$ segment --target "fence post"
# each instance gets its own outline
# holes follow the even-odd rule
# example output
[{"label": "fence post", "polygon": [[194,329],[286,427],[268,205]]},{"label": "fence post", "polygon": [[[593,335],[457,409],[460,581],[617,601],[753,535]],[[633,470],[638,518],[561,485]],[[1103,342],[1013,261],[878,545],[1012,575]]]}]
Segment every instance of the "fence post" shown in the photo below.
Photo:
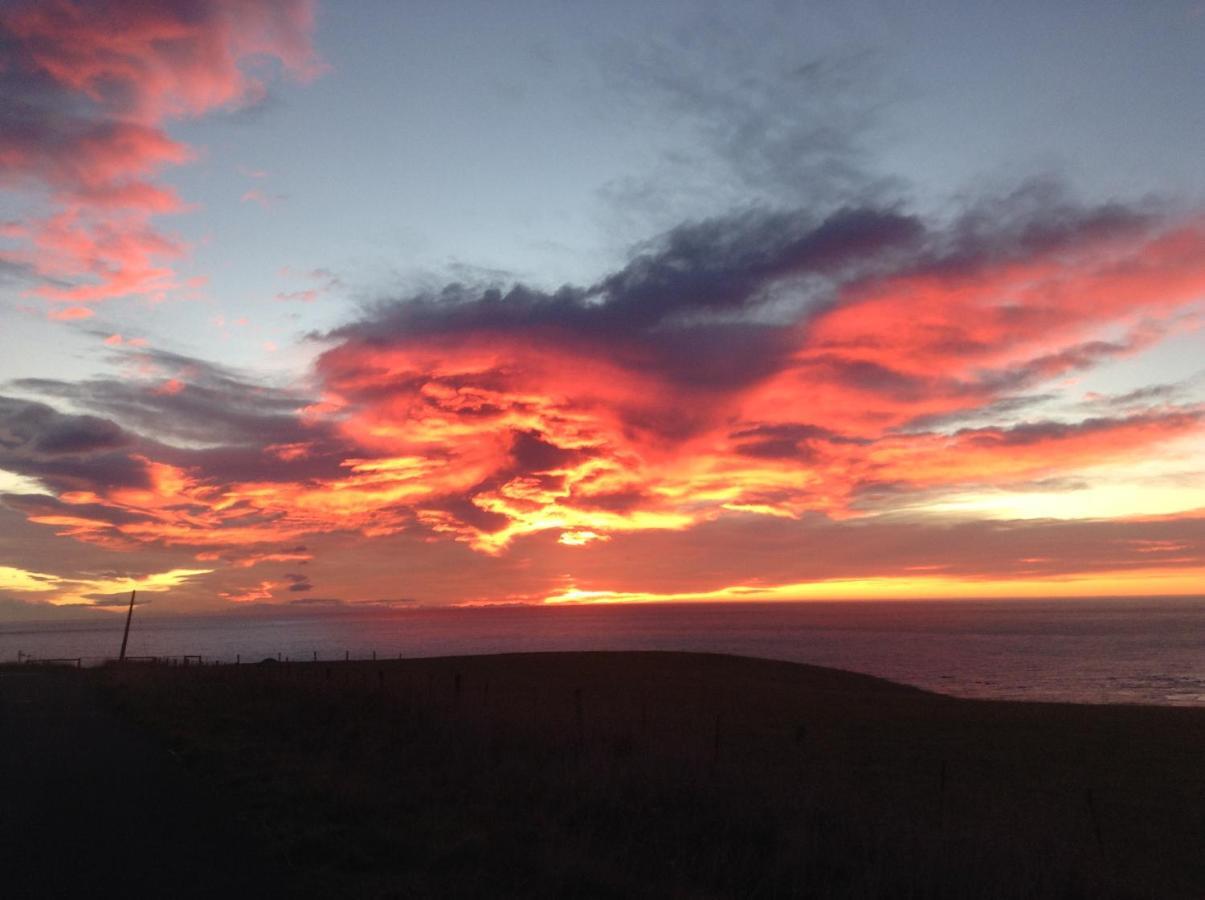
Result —
[{"label": "fence post", "polygon": [[136,590],[132,590],[123,634],[123,638],[120,650],[119,661],[124,661],[126,656],[126,652],[133,610],[135,602]]}]

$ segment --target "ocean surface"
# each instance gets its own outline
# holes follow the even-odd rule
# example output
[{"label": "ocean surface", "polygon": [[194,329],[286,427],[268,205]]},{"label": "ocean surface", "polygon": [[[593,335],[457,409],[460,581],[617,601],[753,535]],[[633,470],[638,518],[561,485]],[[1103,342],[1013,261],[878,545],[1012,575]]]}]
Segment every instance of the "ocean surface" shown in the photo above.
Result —
[{"label": "ocean surface", "polygon": [[[1205,597],[1090,600],[940,601],[544,607],[380,609],[318,614],[245,611],[199,616],[135,615],[128,652],[131,656],[201,656],[207,660],[256,661],[268,656],[294,659],[388,658],[566,650],[681,650],[718,652],[803,662],[870,674],[960,697],[1107,703],[1205,705]],[[0,622],[0,662],[21,658],[84,657],[84,665],[118,655],[123,616],[101,620],[41,624]]]}]

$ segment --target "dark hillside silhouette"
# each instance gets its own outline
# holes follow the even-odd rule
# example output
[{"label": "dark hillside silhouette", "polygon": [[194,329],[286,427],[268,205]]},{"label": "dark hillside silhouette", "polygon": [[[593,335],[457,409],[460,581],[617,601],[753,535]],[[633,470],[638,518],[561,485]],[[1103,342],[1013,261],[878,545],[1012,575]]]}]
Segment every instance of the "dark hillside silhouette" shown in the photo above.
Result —
[{"label": "dark hillside silhouette", "polygon": [[1205,831],[1205,710],[1194,708],[1087,706],[956,700],[865,676],[787,663],[714,655],[667,653],[570,653],[404,660],[167,668],[154,666],[114,668],[103,674],[114,703],[169,742],[244,824],[257,827],[280,864],[317,896],[490,896],[1199,897],[1205,888],[1205,860],[1198,854]]}]

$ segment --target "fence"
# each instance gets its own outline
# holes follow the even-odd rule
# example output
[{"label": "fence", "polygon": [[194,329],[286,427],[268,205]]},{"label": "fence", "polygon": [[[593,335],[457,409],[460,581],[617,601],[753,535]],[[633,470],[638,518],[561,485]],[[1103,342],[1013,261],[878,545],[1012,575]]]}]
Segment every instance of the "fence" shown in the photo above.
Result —
[{"label": "fence", "polygon": [[[317,651],[312,651],[308,656],[295,658],[280,653],[244,661],[241,654],[235,654],[233,658],[225,656],[207,656],[202,654],[128,655],[123,660],[113,656],[43,657],[18,650],[16,664],[26,666],[68,666],[76,668],[90,668],[121,663],[140,664],[154,664],[185,667],[192,666],[237,665],[267,662],[363,662],[389,659],[373,650],[362,656],[354,656],[348,651],[322,659]],[[402,659],[404,654],[398,653],[396,659]]]}]

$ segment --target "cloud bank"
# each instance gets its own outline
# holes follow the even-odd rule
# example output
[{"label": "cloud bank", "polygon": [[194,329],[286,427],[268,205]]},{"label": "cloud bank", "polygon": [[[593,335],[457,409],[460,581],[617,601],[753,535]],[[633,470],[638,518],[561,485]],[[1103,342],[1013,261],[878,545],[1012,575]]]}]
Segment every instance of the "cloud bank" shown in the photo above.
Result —
[{"label": "cloud bank", "polygon": [[[648,568],[632,538],[675,534],[680,560],[718,533],[754,533],[789,560],[795,555],[776,542],[806,527],[894,542],[953,498],[977,493],[1064,490],[1069,504],[1090,475],[1199,439],[1205,408],[1167,389],[1080,403],[1075,379],[1199,326],[1205,287],[1205,222],[1155,207],[1076,204],[1050,183],[1035,183],[944,220],[927,219],[899,205],[850,206],[825,215],[761,208],[679,226],[639,249],[625,266],[592,284],[545,291],[526,286],[449,284],[440,291],[383,300],[325,336],[307,394],[281,390],[207,362],[137,347],[114,347],[125,377],[77,382],[21,380],[0,407],[0,467],[41,483],[45,492],[7,495],[6,505],[66,536],[118,550],[173,548],[233,568],[295,565],[315,540],[455,542],[488,560],[532,553],[579,555],[565,566],[605,581],[590,558],[640,572]],[[1108,534],[1077,556],[910,552],[907,562],[867,548],[860,571],[900,576],[921,570],[960,577],[1061,574],[1159,566],[1200,569],[1199,518],[1185,517],[1171,538],[1154,520],[1118,506],[1122,533],[1078,529],[1075,540]],[[685,564],[673,567],[678,584],[704,590],[767,582],[774,563],[755,574],[737,560],[765,559],[754,550],[727,554],[729,568],[700,584]],[[311,576],[282,570],[223,594],[237,602],[312,589]],[[810,570],[791,563],[778,583],[797,584]],[[983,528],[979,538],[998,543],[1011,533]],[[550,597],[551,574],[532,590]]]}]

